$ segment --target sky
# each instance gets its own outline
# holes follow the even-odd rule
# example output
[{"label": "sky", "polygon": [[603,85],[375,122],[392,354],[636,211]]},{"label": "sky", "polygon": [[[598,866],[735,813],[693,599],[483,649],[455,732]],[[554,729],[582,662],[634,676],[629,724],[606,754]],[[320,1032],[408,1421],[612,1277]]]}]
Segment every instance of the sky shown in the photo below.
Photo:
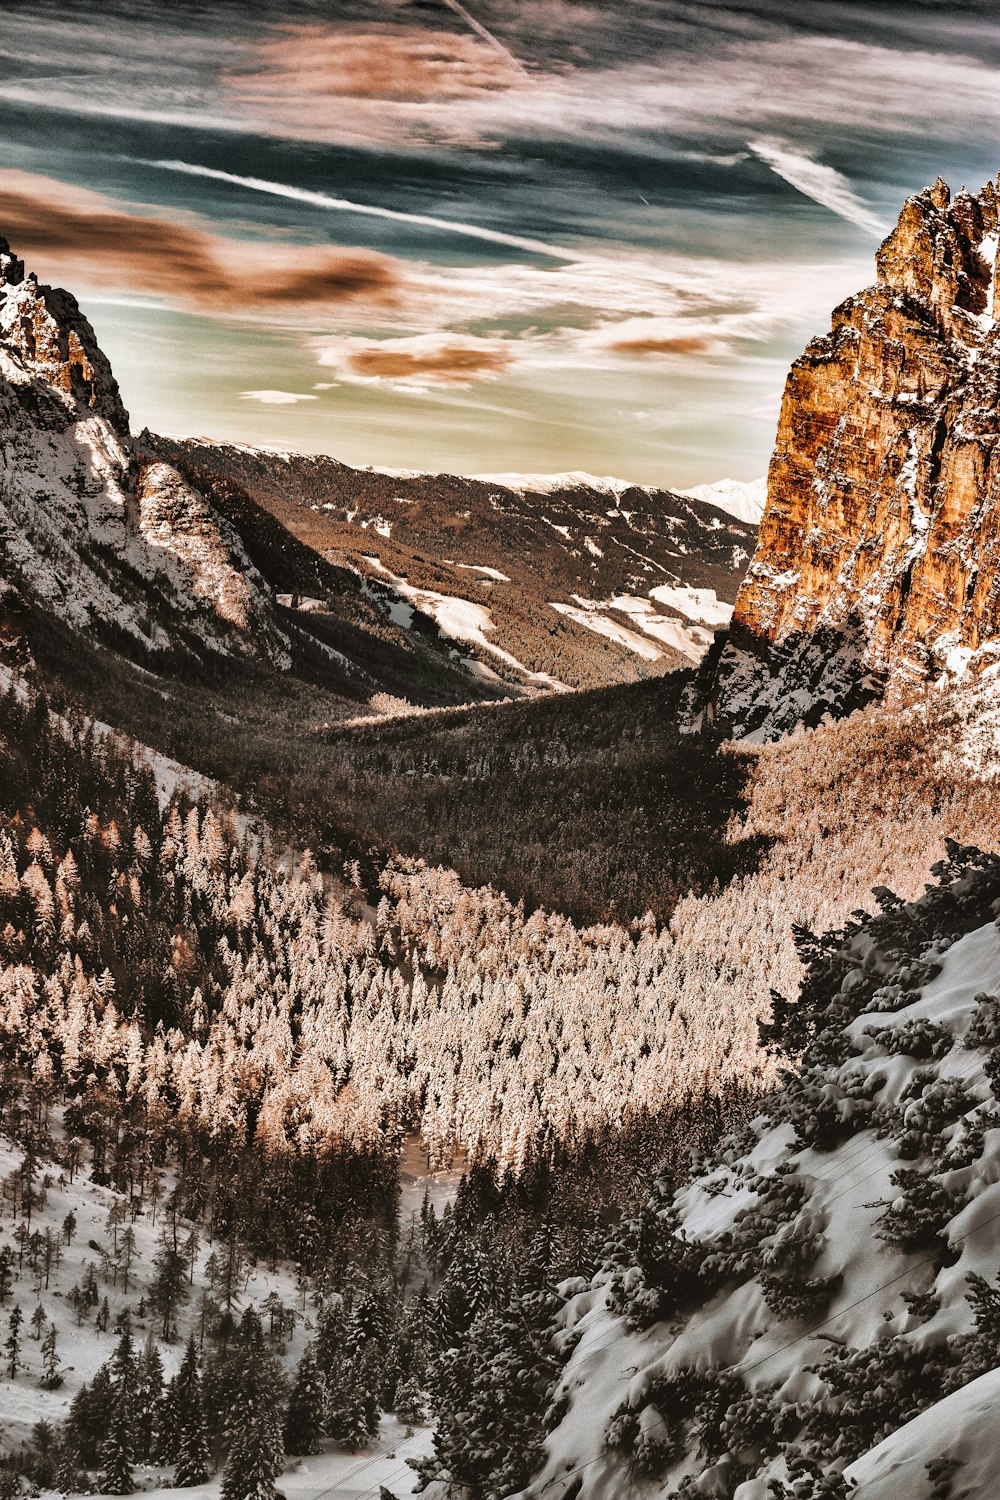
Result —
[{"label": "sky", "polygon": [[828,4],[773,0],[743,5],[656,0],[288,0],[127,0],[4,0],[0,22],[0,231],[40,276],[77,294],[115,368],[135,428],[330,453],[348,463],[464,473],[579,471],[674,487],[765,472],[787,366],[840,300],[874,279],[874,253],[906,196],[937,177],[975,188],[1000,169],[1000,26],[992,4]]}]

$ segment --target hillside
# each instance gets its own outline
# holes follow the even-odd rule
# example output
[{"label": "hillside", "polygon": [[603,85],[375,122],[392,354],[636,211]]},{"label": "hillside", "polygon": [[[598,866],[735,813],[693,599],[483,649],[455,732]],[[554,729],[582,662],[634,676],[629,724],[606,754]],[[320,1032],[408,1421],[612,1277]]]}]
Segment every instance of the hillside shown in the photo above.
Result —
[{"label": "hillside", "polygon": [[513,475],[488,479],[352,468],[333,459],[190,440],[180,444],[157,438],[156,448],[209,491],[215,482],[237,485],[311,549],[396,592],[400,619],[416,605],[459,639],[474,640],[481,662],[496,669],[498,652],[566,686],[581,688],[628,681],[691,665],[702,658],[718,628],[728,622],[736,592],[756,541],[756,526],[706,495],[695,497],[573,475],[519,481]]},{"label": "hillside", "polygon": [[881,916],[859,918],[838,934],[801,938],[809,968],[797,1004],[776,1000],[767,1039],[799,1061],[760,1114],[705,1162],[696,1181],[676,1193],[665,1183],[616,1243],[590,1288],[570,1288],[554,1343],[568,1358],[550,1407],[544,1461],[524,1495],[712,1495],[744,1500],[787,1497],[993,1494],[991,1446],[983,1420],[996,1405],[997,1234],[1000,1133],[996,1042],[1000,1032],[1000,938],[994,918],[1000,898],[1000,862],[953,845],[927,895],[908,905],[881,890]]}]

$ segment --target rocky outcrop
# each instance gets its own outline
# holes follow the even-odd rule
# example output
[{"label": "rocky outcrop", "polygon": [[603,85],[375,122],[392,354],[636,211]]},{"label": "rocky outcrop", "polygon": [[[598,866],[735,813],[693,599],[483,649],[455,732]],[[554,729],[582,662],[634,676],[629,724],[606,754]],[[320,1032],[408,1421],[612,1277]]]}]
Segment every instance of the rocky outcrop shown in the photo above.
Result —
[{"label": "rocky outcrop", "polygon": [[111,368],[88,321],[70,294],[40,285],[0,238],[0,601],[53,614],[72,629],[87,632],[140,662],[153,663],[214,656],[262,657],[283,668],[289,664],[288,641],[277,620],[273,595],[249,559],[236,529],[169,465],[156,461],[129,432],[129,422]]},{"label": "rocky outcrop", "polygon": [[0,236],[0,340],[30,368],[50,384],[74,397],[81,405],[106,418],[119,433],[127,435],[130,422],[109,362],[99,346],[93,329],[74,298],[65,291],[38,284],[35,275],[25,272],[24,263],[13,254],[7,241]]},{"label": "rocky outcrop", "polygon": [[717,664],[711,694],[714,716],[729,733],[771,735],[853,707],[867,696],[899,689],[1000,652],[1000,322],[1000,291],[997,286],[998,195],[993,185],[953,197],[941,181],[906,201],[897,225],[877,253],[877,282],[835,309],[831,332],[812,341],[788,374],[768,483],[768,500],[755,556],[737,599],[731,637]]}]

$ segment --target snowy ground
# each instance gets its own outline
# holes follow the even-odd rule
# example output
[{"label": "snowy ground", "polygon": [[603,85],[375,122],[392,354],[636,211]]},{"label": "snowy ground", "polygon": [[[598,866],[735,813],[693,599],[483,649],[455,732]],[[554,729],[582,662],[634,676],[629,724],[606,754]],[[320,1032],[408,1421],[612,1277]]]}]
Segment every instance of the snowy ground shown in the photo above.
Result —
[{"label": "snowy ground", "polygon": [[[377,1500],[383,1486],[401,1500],[413,1494],[417,1476],[407,1463],[407,1459],[420,1457],[430,1450],[432,1428],[405,1429],[393,1416],[384,1416],[378,1436],[364,1449],[352,1454],[329,1443],[323,1454],[289,1460],[287,1468],[278,1481],[279,1492],[289,1500]],[[221,1472],[203,1485],[185,1488],[160,1485],[165,1471],[149,1466],[137,1466],[136,1487],[163,1500],[217,1500],[221,1490]],[[56,1492],[50,1492],[50,1500],[57,1500]]]}]

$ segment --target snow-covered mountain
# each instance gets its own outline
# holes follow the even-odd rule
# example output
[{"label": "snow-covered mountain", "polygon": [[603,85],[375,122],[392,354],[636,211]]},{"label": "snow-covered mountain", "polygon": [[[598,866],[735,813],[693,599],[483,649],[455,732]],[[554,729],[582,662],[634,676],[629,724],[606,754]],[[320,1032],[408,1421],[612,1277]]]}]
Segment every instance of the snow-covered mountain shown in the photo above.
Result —
[{"label": "snow-covered mountain", "polygon": [[767,480],[765,475],[749,482],[726,479],[693,487],[682,492],[690,497],[715,506],[750,525],[759,526],[765,509],[767,497]]},{"label": "snow-covered mountain", "polygon": [[70,625],[121,645],[139,660],[206,655],[259,655],[282,667],[288,665],[288,642],[276,619],[272,597],[232,526],[169,466],[155,460],[130,438],[127,418],[111,369],[97,345],[92,329],[69,294],[40,285],[0,240],[0,419],[2,426],[0,517],[4,596],[37,603]]},{"label": "snow-covered mountain", "polygon": [[160,451],[148,433],[134,437],[111,367],[73,296],[39,283],[0,239],[0,628],[21,656],[44,650],[67,662],[76,641],[83,661],[96,643],[122,663],[159,673],[218,671],[228,662],[250,672],[303,676],[352,708],[387,694],[395,703],[436,704],[503,696],[502,686],[469,667],[429,613],[404,629],[393,617],[395,592],[309,550],[232,486],[216,485],[210,494]]},{"label": "snow-covered mountain", "polygon": [[995,1496],[993,1418],[1000,1404],[997,1358],[1000,1201],[1000,859],[952,846],[929,893],[910,906],[879,890],[880,911],[823,940],[803,939],[808,971],[797,1003],[776,1000],[768,1040],[800,1062],[779,1093],[676,1194],[663,1184],[638,1220],[625,1229],[593,1285],[569,1288],[558,1340],[570,1354],[552,1404],[544,1462],[525,1497],[705,1497],[886,1500],[888,1496]]},{"label": "snow-covered mountain", "polygon": [[397,591],[399,619],[414,601],[438,621],[452,621],[452,638],[474,652],[482,668],[537,691],[540,686],[587,687],[632,680],[697,663],[727,620],[756,539],[756,524],[737,518],[711,501],[576,473],[543,477],[512,475],[474,478],[347,466],[331,458],[193,440],[181,444],[159,440],[159,452],[205,488],[218,478],[237,484],[313,550],[348,563],[361,577]]}]

